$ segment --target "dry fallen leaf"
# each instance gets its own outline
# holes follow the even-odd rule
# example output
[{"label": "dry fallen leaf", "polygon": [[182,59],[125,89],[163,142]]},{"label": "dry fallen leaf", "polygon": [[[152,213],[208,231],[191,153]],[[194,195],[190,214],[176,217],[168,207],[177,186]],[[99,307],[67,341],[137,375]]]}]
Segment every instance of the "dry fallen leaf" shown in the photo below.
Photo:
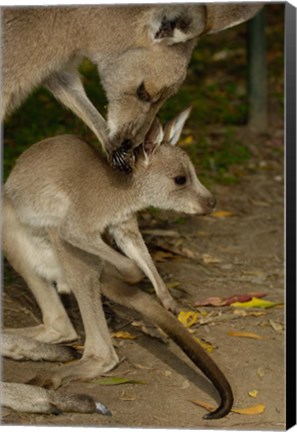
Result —
[{"label": "dry fallen leaf", "polygon": [[257,394],[258,394],[258,390],[251,390],[253,391],[249,391],[248,394],[250,397],[255,398],[256,398]]},{"label": "dry fallen leaf", "polygon": [[136,396],[124,393],[120,396],[120,400],[127,401],[134,401],[136,400]]},{"label": "dry fallen leaf", "polygon": [[245,408],[239,409],[239,408],[233,409],[230,411],[240,414],[252,415],[259,414],[263,413],[265,409],[265,405],[263,404],[259,404],[257,405]]},{"label": "dry fallen leaf", "polygon": [[258,206],[269,207],[271,206],[271,202],[265,201],[261,201],[250,199],[249,200],[253,205]]},{"label": "dry fallen leaf", "polygon": [[[232,412],[239,414],[254,415],[258,414],[263,413],[265,409],[265,405],[261,404],[259,404],[254,406],[245,408],[232,408],[231,411]],[[209,411],[213,411],[215,408],[214,406],[206,402],[199,400],[191,400],[192,403],[203,408],[204,408]]]},{"label": "dry fallen leaf", "polygon": [[283,330],[283,325],[280,323],[273,321],[275,320],[270,319],[269,322],[273,329],[277,332],[279,332]]},{"label": "dry fallen leaf", "polygon": [[265,311],[247,311],[243,309],[234,309],[233,312],[233,314],[243,316],[253,316],[257,317],[266,315],[268,313]]},{"label": "dry fallen leaf", "polygon": [[212,353],[216,347],[209,342],[203,340],[196,336],[194,336],[194,339],[198,342],[201,347],[210,353]]},{"label": "dry fallen leaf", "polygon": [[143,321],[139,320],[139,321],[136,320],[131,323],[134,327],[138,327],[144,334],[148,335],[153,338],[156,338],[160,340],[167,345],[168,341],[168,337],[160,328],[153,326],[155,325],[150,326],[145,324]]},{"label": "dry fallen leaf", "polygon": [[198,256],[196,252],[191,250],[188,248],[183,247],[177,250],[176,249],[176,253],[187,258],[189,258],[194,259],[198,257]]},{"label": "dry fallen leaf", "polygon": [[208,254],[203,254],[202,257],[203,262],[206,264],[211,264],[220,263],[221,261],[221,260]]},{"label": "dry fallen leaf", "polygon": [[257,373],[260,378],[263,378],[265,374],[264,369],[263,367],[259,367],[257,370]]},{"label": "dry fallen leaf", "polygon": [[244,302],[235,302],[230,305],[233,307],[252,308],[270,308],[278,305],[281,303],[278,303],[266,300],[263,300],[256,297],[253,297],[250,301]]},{"label": "dry fallen leaf", "polygon": [[190,387],[190,382],[188,380],[184,380],[181,386],[181,389],[184,390],[185,390]]},{"label": "dry fallen leaf", "polygon": [[137,336],[133,335],[130,333],[126,331],[120,331],[112,333],[112,337],[117,338],[123,339],[127,339],[132,340],[137,338]]},{"label": "dry fallen leaf", "polygon": [[237,337],[241,337],[257,339],[263,339],[263,336],[256,334],[257,333],[247,332],[234,331],[231,331],[227,332],[228,336]]},{"label": "dry fallen leaf", "polygon": [[177,258],[175,254],[167,252],[160,250],[157,251],[153,253],[152,254],[153,260],[156,262],[165,262],[168,260],[176,259]]},{"label": "dry fallen leaf", "polygon": [[180,286],[180,282],[167,282],[166,285],[169,289],[173,289],[178,287]]},{"label": "dry fallen leaf", "polygon": [[180,311],[178,315],[178,319],[185,327],[189,328],[198,322],[200,314],[197,312],[191,311]]},{"label": "dry fallen leaf", "polygon": [[225,305],[225,301],[220,297],[210,297],[203,301],[197,301],[195,302],[195,306],[223,306]]},{"label": "dry fallen leaf", "polygon": [[259,292],[255,293],[238,294],[228,297],[224,298],[218,297],[210,297],[205,300],[201,302],[197,301],[195,302],[195,306],[221,306],[232,305],[236,302],[238,302],[242,303],[247,302],[253,299],[254,297],[261,298],[267,295],[267,293]]},{"label": "dry fallen leaf", "polygon": [[209,237],[210,234],[208,232],[200,230],[197,230],[195,234],[196,236],[201,237]]},{"label": "dry fallen leaf", "polygon": [[201,407],[204,408],[209,411],[213,411],[215,407],[213,405],[203,401],[199,400],[192,400],[189,402],[191,402],[196,405]]},{"label": "dry fallen leaf", "polygon": [[221,218],[230,217],[234,215],[234,213],[229,211],[219,210],[221,211],[216,211],[211,214],[211,216],[217,218]]}]

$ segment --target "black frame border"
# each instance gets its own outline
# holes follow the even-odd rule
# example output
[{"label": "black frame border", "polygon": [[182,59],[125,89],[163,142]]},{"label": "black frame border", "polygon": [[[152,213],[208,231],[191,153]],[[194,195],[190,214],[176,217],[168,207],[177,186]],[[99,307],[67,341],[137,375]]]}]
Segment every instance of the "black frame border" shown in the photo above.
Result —
[{"label": "black frame border", "polygon": [[285,80],[286,84],[285,115],[286,157],[286,244],[285,250],[286,258],[286,429],[293,427],[296,423],[296,7],[286,2],[285,7]]}]

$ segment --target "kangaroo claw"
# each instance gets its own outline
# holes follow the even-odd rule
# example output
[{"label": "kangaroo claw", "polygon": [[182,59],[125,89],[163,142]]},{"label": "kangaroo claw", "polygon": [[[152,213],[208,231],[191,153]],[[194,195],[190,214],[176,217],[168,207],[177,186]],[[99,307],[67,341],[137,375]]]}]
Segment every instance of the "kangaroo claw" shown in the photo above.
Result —
[{"label": "kangaroo claw", "polygon": [[127,174],[132,172],[134,163],[134,155],[120,148],[120,149],[114,151],[111,156],[111,162],[112,166],[118,169],[123,172],[127,173]]},{"label": "kangaroo claw", "polygon": [[110,416],[112,416],[112,414],[110,410],[104,405],[101,403],[97,401],[95,402],[96,410],[97,412],[103,415]]}]

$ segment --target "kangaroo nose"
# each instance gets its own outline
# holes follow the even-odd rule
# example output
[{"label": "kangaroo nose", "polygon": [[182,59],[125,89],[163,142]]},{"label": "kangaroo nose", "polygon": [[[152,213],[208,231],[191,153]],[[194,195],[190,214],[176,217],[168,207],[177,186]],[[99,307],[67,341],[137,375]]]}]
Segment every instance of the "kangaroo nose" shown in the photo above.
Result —
[{"label": "kangaroo nose", "polygon": [[121,146],[121,150],[126,151],[130,150],[133,146],[133,142],[129,139],[126,139],[122,142]]},{"label": "kangaroo nose", "polygon": [[215,197],[213,196],[212,196],[208,199],[207,203],[210,208],[214,209],[216,205],[217,201]]}]

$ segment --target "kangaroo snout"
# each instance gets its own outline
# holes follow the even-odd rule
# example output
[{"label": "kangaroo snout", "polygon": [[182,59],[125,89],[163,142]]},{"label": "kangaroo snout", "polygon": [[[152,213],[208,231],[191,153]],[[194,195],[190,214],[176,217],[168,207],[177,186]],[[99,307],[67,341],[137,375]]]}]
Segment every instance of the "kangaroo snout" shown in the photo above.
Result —
[{"label": "kangaroo snout", "polygon": [[206,215],[211,213],[215,207],[217,202],[215,196],[210,193],[206,196],[200,197],[199,202],[200,200],[200,205],[202,209],[202,215]]}]

